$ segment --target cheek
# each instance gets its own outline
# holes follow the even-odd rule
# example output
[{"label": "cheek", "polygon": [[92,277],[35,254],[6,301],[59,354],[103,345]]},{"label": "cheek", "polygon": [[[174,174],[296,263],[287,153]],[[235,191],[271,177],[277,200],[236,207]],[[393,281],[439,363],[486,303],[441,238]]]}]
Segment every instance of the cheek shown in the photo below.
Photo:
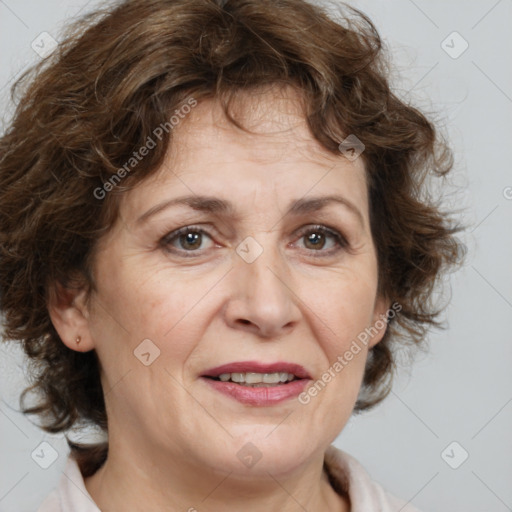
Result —
[{"label": "cheek", "polygon": [[195,285],[187,286],[180,275],[170,275],[163,270],[149,266],[136,258],[128,257],[115,266],[111,261],[110,270],[106,271],[107,265],[103,265],[103,271],[99,273],[101,280],[99,284],[99,301],[108,306],[108,312],[119,327],[128,330],[137,337],[153,335],[160,338],[167,332],[183,317],[198,294]]},{"label": "cheek", "polygon": [[308,305],[317,319],[316,324],[320,326],[325,335],[318,339],[324,338],[325,348],[330,360],[346,350],[347,346],[362,332],[371,325],[373,318],[376,290],[376,282],[367,278],[362,278],[360,274],[335,276],[325,281],[321,287],[317,288],[315,293],[309,293]]},{"label": "cheek", "polygon": [[115,375],[129,367],[140,364],[135,358],[133,353],[142,342],[147,339],[151,340],[160,351],[161,361],[167,360],[175,367],[187,357],[199,339],[201,326],[197,320],[195,311],[209,286],[204,279],[192,279],[185,273],[178,274],[142,265],[138,265],[125,259],[124,264],[109,265],[112,270],[99,272],[97,304],[91,317],[92,332],[100,359],[106,363],[106,369],[110,360],[116,366]]}]

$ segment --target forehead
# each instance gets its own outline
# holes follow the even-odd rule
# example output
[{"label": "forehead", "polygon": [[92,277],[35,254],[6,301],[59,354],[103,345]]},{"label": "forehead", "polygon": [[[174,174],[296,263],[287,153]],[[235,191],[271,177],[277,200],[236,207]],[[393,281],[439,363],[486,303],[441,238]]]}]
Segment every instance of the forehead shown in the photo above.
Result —
[{"label": "forehead", "polygon": [[308,195],[342,193],[360,206],[364,213],[367,209],[365,168],[361,157],[352,162],[341,154],[335,155],[323,148],[310,132],[305,119],[298,94],[289,88],[239,95],[231,110],[236,120],[253,133],[238,129],[225,116],[219,102],[215,100],[200,101],[172,131],[172,141],[164,162],[159,170],[126,195],[122,208],[126,215],[135,214],[148,205],[179,195],[192,194],[225,197],[243,207],[248,197],[252,197],[251,206],[270,195],[284,204]]}]

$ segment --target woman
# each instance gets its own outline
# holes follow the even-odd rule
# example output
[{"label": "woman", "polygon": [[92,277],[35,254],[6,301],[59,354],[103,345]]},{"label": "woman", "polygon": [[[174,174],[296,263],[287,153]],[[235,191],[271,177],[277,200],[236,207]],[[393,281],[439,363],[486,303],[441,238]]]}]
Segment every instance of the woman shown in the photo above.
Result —
[{"label": "woman", "polygon": [[430,298],[442,273],[461,260],[462,251],[449,218],[425,198],[426,178],[450,171],[450,154],[425,116],[390,92],[379,36],[371,22],[360,12],[347,8],[339,21],[331,20],[321,9],[301,0],[130,0],[77,22],[55,53],[16,85],[27,84],[11,124],[0,141],[0,193],[1,303],[7,338],[19,340],[32,361],[38,404],[23,411],[41,416],[44,430],[58,433],[85,421],[109,434],[103,444],[84,447],[70,441],[71,453],[60,484],[45,501],[39,511],[224,510],[393,511],[406,504],[383,490],[351,456],[331,446],[354,410],[362,411],[380,402],[390,390],[395,345],[420,342],[439,314]]}]

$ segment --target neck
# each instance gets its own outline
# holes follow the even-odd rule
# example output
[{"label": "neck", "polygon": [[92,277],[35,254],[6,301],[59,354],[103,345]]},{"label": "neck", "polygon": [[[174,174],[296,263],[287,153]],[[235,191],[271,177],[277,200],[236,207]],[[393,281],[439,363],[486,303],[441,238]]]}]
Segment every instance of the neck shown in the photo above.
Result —
[{"label": "neck", "polygon": [[269,472],[256,478],[250,477],[241,478],[232,472],[222,472],[200,466],[178,455],[169,453],[146,457],[145,450],[130,450],[110,442],[108,461],[93,475],[85,479],[86,488],[100,509],[106,512],[117,510],[128,512],[148,509],[155,512],[166,511],[211,512],[221,510],[228,512],[246,510],[253,512],[290,512],[299,509],[317,512],[328,510],[335,512],[350,512],[349,501],[334,491],[323,468],[323,453],[308,463],[307,467],[300,467],[288,474],[273,474]]}]

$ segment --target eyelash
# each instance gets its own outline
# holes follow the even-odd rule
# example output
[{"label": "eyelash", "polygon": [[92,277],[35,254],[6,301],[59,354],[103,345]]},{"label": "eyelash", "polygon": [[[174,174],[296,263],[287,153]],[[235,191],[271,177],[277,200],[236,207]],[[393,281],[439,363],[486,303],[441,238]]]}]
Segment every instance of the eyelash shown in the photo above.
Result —
[{"label": "eyelash", "polygon": [[[346,249],[349,245],[345,237],[335,229],[320,225],[313,225],[299,231],[299,240],[308,234],[313,233],[330,236],[335,240],[337,246],[328,250],[309,250],[313,257],[322,257],[331,256],[343,249]],[[179,250],[170,247],[173,241],[179,239],[180,236],[189,233],[197,233],[203,235],[207,235],[210,239],[212,236],[205,230],[197,226],[191,225],[183,227],[168,234],[162,238],[160,243],[167,251],[175,253],[184,257],[197,257],[205,251],[198,250]],[[315,252],[321,254],[314,254]]]}]

